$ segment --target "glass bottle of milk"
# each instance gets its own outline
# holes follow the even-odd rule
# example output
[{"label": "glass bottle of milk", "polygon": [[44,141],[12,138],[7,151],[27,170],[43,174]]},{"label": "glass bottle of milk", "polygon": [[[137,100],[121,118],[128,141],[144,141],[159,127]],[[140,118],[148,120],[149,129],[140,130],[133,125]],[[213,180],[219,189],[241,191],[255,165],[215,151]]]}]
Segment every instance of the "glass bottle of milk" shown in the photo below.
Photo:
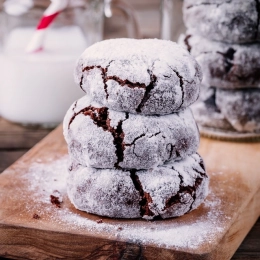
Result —
[{"label": "glass bottle of milk", "polygon": [[61,122],[66,111],[73,101],[77,99],[84,94],[80,88],[74,84],[73,73],[76,60],[84,50],[88,46],[98,41],[102,40],[103,32],[103,0],[78,0],[72,1],[74,6],[68,6],[66,10],[60,13],[48,29],[44,41],[44,46],[43,50],[32,53],[27,53],[26,48],[36,30],[36,26],[44,11],[50,2],[41,0],[6,0],[4,7],[4,23],[1,24],[3,31],[4,38],[3,45],[3,59],[0,78],[0,113],[2,117],[14,122],[26,125],[39,125],[43,127],[53,127]]}]

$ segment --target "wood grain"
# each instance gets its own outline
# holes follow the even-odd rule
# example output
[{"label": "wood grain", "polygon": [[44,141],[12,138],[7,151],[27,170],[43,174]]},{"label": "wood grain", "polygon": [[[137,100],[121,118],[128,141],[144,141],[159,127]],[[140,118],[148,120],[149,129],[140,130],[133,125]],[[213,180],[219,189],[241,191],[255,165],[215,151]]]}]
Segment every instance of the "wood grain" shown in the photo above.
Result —
[{"label": "wood grain", "polygon": [[[209,259],[230,259],[243,239],[257,219],[260,213],[260,176],[259,172],[260,144],[241,144],[216,141],[205,139],[201,140],[200,152],[205,160],[206,165],[211,178],[211,193],[207,200],[219,199],[221,202],[219,208],[220,213],[219,218],[221,225],[221,230],[214,236],[210,242],[205,241],[196,247],[185,246],[178,248],[171,246],[167,248],[148,241],[136,242],[119,237],[117,232],[103,232],[99,233],[94,230],[80,229],[51,217],[53,213],[48,211],[44,203],[34,203],[37,194],[31,194],[27,183],[24,179],[28,174],[28,167],[38,160],[47,164],[51,157],[54,162],[67,152],[60,128],[58,128],[30,151],[20,160],[0,175],[0,256],[18,259],[51,259],[60,258],[73,259],[77,258],[84,259]],[[180,218],[157,222],[150,222],[139,220],[118,220],[103,218],[104,225],[136,225],[141,228],[160,224],[166,226],[171,233],[171,226],[177,223],[181,225],[190,224],[210,213],[204,205]],[[60,212],[67,211],[73,214],[77,214],[93,222],[101,217],[77,211],[70,203],[68,199],[64,193],[64,202]],[[42,218],[38,221],[32,218],[33,211],[27,206],[33,204],[33,210],[41,213]],[[28,198],[32,199],[28,204]]]},{"label": "wood grain", "polygon": [[258,219],[258,220],[247,236],[238,249],[235,254],[232,258],[232,260],[253,260],[260,259],[260,219]]},{"label": "wood grain", "polygon": [[51,131],[47,129],[37,129],[27,128],[17,124],[8,121],[0,117],[0,149],[29,149],[44,137]]},{"label": "wood grain", "polygon": [[27,150],[26,149],[23,149],[19,150],[12,150],[6,151],[8,150],[2,151],[0,149],[0,173],[5,169],[8,167],[19,158],[24,154],[25,154]]}]

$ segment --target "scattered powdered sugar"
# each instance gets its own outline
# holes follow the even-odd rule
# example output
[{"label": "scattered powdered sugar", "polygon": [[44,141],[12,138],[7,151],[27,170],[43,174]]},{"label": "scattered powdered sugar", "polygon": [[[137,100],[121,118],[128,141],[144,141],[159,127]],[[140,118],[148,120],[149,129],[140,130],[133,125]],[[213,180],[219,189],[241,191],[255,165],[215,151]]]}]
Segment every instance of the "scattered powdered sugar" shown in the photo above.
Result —
[{"label": "scattered powdered sugar", "polygon": [[44,162],[39,161],[31,165],[25,178],[29,181],[27,189],[30,191],[35,192],[36,199],[42,202],[49,204],[50,200],[50,195],[59,196],[66,193],[66,181],[68,174],[67,166],[69,158],[65,157],[59,160],[47,163],[42,163]]},{"label": "scattered powdered sugar", "polygon": [[[156,221],[111,219],[102,217],[102,222],[99,216],[89,214],[76,210],[69,201],[66,192],[67,166],[68,156],[64,156],[59,159],[45,163],[41,162],[34,162],[22,179],[27,185],[26,189],[30,191],[30,194],[34,194],[33,199],[25,198],[27,213],[32,215],[36,214],[40,216],[36,223],[51,224],[61,231],[85,234],[91,232],[93,236],[97,235],[113,239],[144,244],[150,244],[167,248],[185,248],[189,250],[194,250],[203,244],[209,247],[221,239],[223,234],[227,228],[225,224],[228,218],[223,212],[223,207],[220,196],[216,196],[211,188],[209,194],[205,202],[200,206],[200,210],[194,210],[193,212],[178,218]],[[60,209],[50,202],[50,195],[59,195],[63,198]]]}]

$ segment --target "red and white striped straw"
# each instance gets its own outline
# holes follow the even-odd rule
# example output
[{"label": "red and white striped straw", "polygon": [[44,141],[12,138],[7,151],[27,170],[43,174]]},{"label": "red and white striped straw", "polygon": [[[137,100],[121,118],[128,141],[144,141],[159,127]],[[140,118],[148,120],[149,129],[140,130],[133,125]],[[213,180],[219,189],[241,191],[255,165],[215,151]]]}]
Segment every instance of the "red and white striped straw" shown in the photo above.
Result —
[{"label": "red and white striped straw", "polygon": [[69,2],[69,0],[51,0],[51,4],[50,5],[45,11],[41,19],[40,20],[35,32],[33,36],[26,49],[26,51],[31,53],[41,51],[43,48],[44,38],[47,30],[50,25],[60,12],[64,10],[67,6]]}]

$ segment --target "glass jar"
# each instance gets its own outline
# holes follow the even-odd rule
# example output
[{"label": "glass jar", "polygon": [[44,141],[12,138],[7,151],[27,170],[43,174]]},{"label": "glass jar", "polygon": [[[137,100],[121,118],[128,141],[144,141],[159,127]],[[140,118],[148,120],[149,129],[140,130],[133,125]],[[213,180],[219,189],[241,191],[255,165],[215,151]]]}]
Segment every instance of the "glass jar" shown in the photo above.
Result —
[{"label": "glass jar", "polygon": [[180,34],[185,32],[185,26],[183,22],[183,17],[182,10],[183,0],[161,0],[161,39],[176,41],[178,41]]},{"label": "glass jar", "polygon": [[25,51],[35,32],[36,26],[44,11],[50,2],[41,0],[7,0],[4,6],[4,22],[2,27],[4,31],[3,52],[3,60],[4,64],[0,87],[0,106],[1,116],[11,121],[27,125],[39,125],[43,127],[53,127],[61,122],[66,111],[73,102],[84,94],[79,87],[74,85],[73,72],[76,60],[85,49],[87,47],[103,38],[104,0],[78,0],[72,1],[68,7],[58,15],[46,32],[43,45],[43,50],[33,53],[29,53]]}]

